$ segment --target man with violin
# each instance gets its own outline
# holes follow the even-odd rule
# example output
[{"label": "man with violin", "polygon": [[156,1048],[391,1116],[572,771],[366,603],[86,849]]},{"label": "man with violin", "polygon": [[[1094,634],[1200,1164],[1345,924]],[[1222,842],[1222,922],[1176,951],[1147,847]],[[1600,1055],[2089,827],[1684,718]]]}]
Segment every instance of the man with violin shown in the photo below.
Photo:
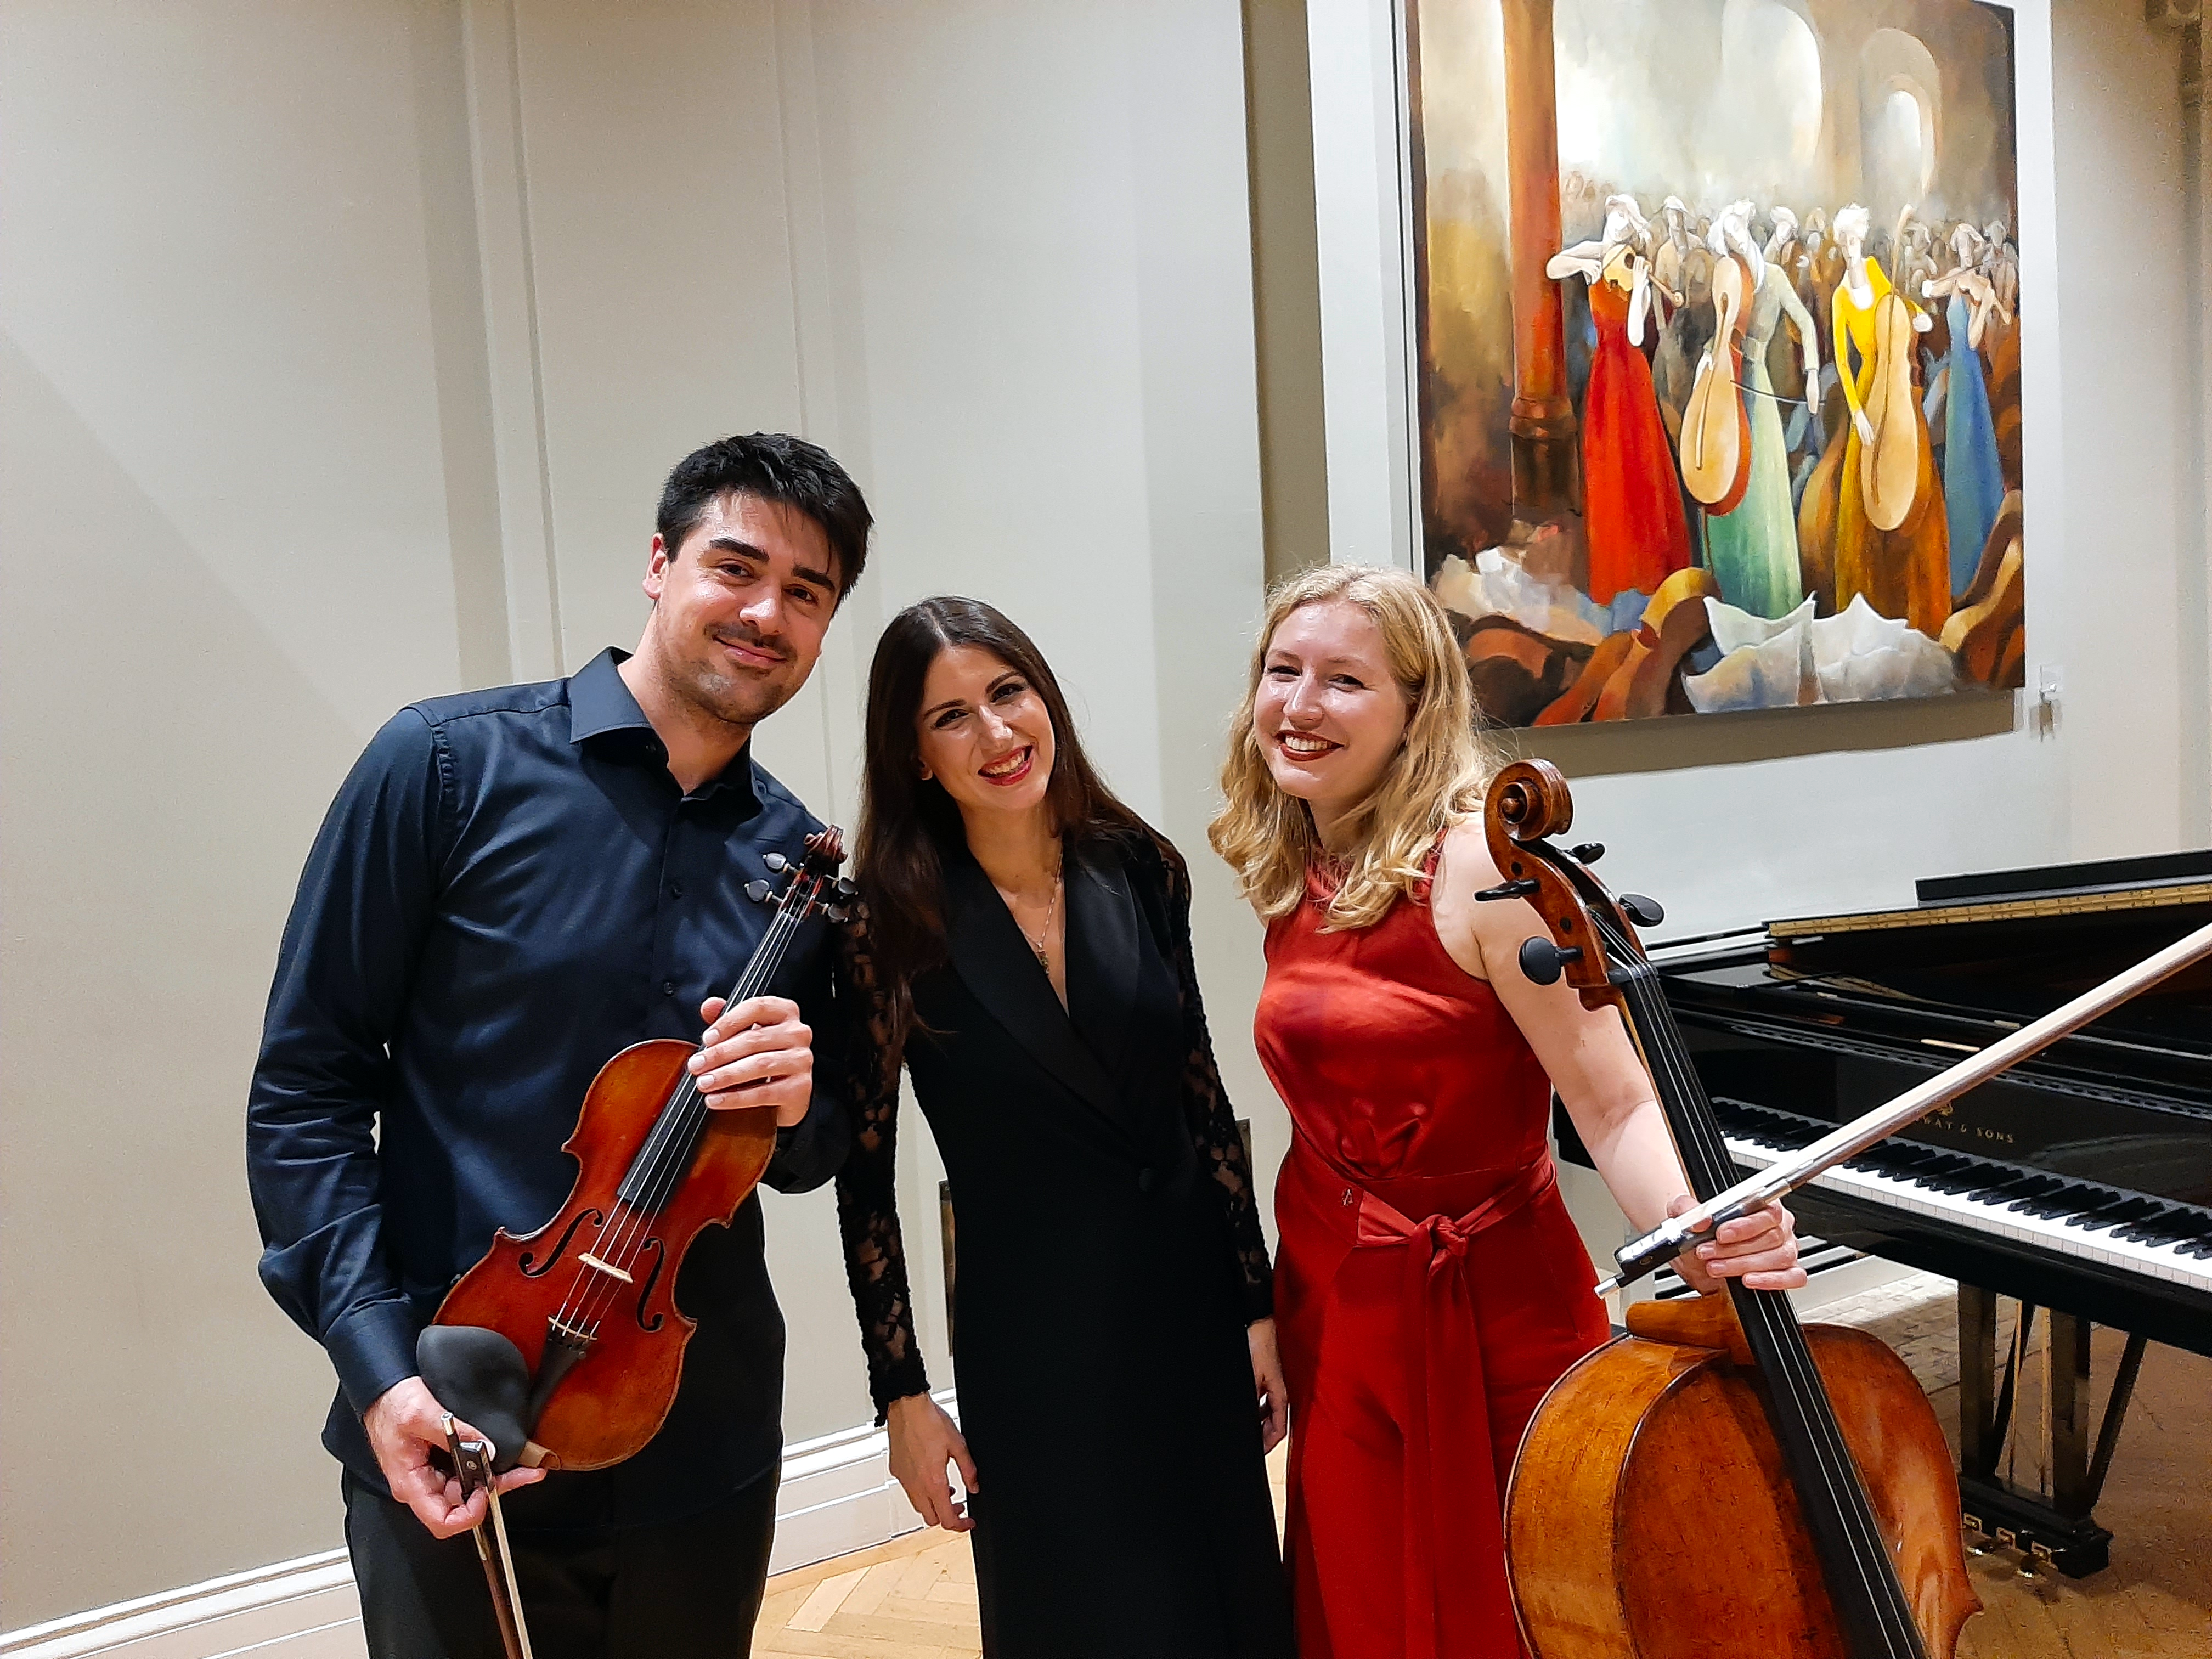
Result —
[{"label": "man with violin", "polygon": [[[308,856],[281,948],[247,1113],[248,1165],[270,1294],[329,1352],[341,1383],[323,1438],[342,1464],[348,1535],[371,1653],[416,1659],[501,1651],[478,1559],[467,1537],[488,1506],[441,1471],[447,1409],[416,1372],[416,1341],[447,1290],[502,1228],[522,1234],[556,1211],[577,1173],[563,1148],[595,1072],[619,1050],[646,1038],[705,1039],[690,1068],[709,1108],[775,1113],[768,1184],[791,1192],[820,1186],[844,1158],[850,1130],[835,1090],[817,1085],[811,1024],[830,1030],[839,1006],[829,923],[805,923],[769,994],[725,1009],[714,994],[760,942],[771,913],[744,891],[781,858],[797,863],[817,821],[750,757],[751,732],[804,686],[838,605],[862,573],[872,516],[857,487],[831,457],[798,438],[757,434],[714,443],[681,461],[666,481],[643,586],[653,605],[635,655],[609,649],[568,678],[432,699],[404,708],[376,734],[342,787]],[[666,1422],[638,1455],[601,1471],[502,1474],[517,1577],[540,1654],[680,1656],[744,1650],[762,1598],[780,1462],[783,1323],[764,1267],[760,1204],[749,1197],[728,1229],[708,1226],[682,1258],[676,1298],[697,1322]]]}]

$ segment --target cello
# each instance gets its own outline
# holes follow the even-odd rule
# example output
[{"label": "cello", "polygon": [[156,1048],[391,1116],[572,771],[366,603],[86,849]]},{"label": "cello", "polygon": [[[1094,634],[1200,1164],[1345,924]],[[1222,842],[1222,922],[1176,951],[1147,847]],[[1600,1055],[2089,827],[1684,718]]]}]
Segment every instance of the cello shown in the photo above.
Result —
[{"label": "cello", "polygon": [[1747,492],[1751,470],[1751,434],[1748,414],[1740,388],[1742,374],[1741,342],[1746,313],[1753,289],[1749,267],[1741,256],[1729,251],[1715,257],[1711,285],[1716,318],[1716,335],[1698,366],[1690,398],[1683,411],[1679,451],[1685,485],[1711,515],[1724,515],[1735,510]]},{"label": "cello", "polygon": [[[686,1345],[696,1325],[673,1301],[683,1255],[705,1226],[728,1225],[765,1170],[775,1143],[772,1113],[709,1109],[686,1066],[697,1044],[660,1038],[630,1045],[608,1060],[589,1086],[565,1150],[580,1165],[574,1188],[543,1226],[520,1237],[499,1229],[487,1254],[453,1285],[417,1345],[421,1373],[439,1399],[492,1437],[500,1473],[520,1462],[551,1468],[599,1469],[631,1456],[656,1434],[674,1401]],[[841,921],[854,888],[837,875],[844,851],[835,827],[810,835],[799,865],[768,854],[770,873],[787,876],[767,929],[726,1000],[729,1006],[763,993],[802,924],[819,912]],[[757,903],[771,900],[769,884],[754,880],[744,890]]]},{"label": "cello", "polygon": [[[1732,1279],[1725,1295],[1629,1309],[1628,1335],[1584,1357],[1545,1396],[1523,1437],[1506,1498],[1507,1562],[1525,1638],[1537,1659],[1673,1659],[1756,1652],[1794,1659],[1950,1659],[1960,1628],[1980,1606],[1966,1574],[1959,1498],[1947,1445],[1925,1395],[1902,1361],[1875,1338],[1839,1327],[1800,1327],[1786,1292],[1751,1290]],[[1600,850],[1553,847],[1573,816],[1565,781],[1548,763],[1531,760],[1501,770],[1486,801],[1486,839],[1505,882],[1480,896],[1528,898],[1549,929],[1522,947],[1521,969],[1538,984],[1567,978],[1588,1007],[1619,1006],[1643,1054],[1694,1195],[1709,1200],[1736,1180],[1719,1127],[1636,932],[1662,919],[1656,905],[1631,894],[1617,900],[1586,867]]]}]

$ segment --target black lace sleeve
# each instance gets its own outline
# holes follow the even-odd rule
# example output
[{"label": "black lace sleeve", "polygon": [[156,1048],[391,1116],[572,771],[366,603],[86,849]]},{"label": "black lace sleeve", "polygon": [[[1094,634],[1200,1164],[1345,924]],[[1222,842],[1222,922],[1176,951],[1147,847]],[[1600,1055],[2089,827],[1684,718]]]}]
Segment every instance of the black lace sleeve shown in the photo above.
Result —
[{"label": "black lace sleeve", "polygon": [[1243,1281],[1244,1316],[1248,1323],[1272,1316],[1272,1270],[1259,1218],[1249,1160],[1215,1061],[1196,975],[1190,923],[1192,886],[1187,866],[1178,855],[1163,857],[1176,950],[1180,1003],[1186,1046],[1183,1091],[1188,1129],[1200,1158],[1224,1189]]},{"label": "black lace sleeve", "polygon": [[836,1192],[849,1286],[855,1305],[878,1425],[890,1401],[928,1391],[929,1386],[915,1335],[908,1280],[896,1200],[895,1156],[901,1058],[892,1042],[890,1000],[879,983],[869,939],[866,904],[857,903],[839,939],[840,988],[851,1010],[841,1021],[841,1071],[853,1121],[852,1147],[836,1179]]}]

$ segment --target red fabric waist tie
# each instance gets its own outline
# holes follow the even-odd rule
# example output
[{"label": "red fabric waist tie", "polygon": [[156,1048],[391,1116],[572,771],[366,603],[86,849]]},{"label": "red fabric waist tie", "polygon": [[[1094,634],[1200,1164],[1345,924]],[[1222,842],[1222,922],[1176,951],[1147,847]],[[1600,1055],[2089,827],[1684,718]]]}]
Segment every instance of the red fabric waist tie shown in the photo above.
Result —
[{"label": "red fabric waist tie", "polygon": [[1453,1560],[1454,1571],[1494,1578],[1496,1593],[1480,1598],[1483,1604],[1505,1611],[1499,1629],[1480,1632],[1453,1632],[1454,1647],[1472,1637],[1482,1644],[1470,1653],[1513,1655],[1521,1650],[1504,1564],[1501,1498],[1498,1488],[1476,1314],[1462,1268],[1470,1241],[1554,1188],[1557,1172],[1548,1152],[1521,1169],[1488,1198],[1455,1218],[1435,1213],[1418,1221],[1407,1218],[1299,1135],[1294,1144],[1344,1186],[1340,1204],[1323,1206],[1353,1223],[1355,1249],[1403,1249],[1400,1298],[1409,1419],[1405,1425],[1406,1654],[1408,1659],[1451,1659],[1437,1626],[1437,1564],[1440,1555]]}]

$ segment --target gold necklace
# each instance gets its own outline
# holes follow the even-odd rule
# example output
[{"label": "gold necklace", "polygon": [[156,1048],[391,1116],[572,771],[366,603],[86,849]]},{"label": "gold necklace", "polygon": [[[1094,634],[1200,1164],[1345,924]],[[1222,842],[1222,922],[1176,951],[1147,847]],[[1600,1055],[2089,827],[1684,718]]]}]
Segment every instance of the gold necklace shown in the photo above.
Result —
[{"label": "gold necklace", "polygon": [[1017,927],[1032,950],[1041,967],[1049,975],[1049,960],[1046,944],[1055,916],[1063,884],[1060,875],[1056,872],[1052,896],[1042,927],[1038,936],[1033,939],[1030,937],[1025,928],[1022,928],[1017,917]]},{"label": "gold necklace", "polygon": [[1062,872],[1055,870],[1053,893],[1039,936],[1033,939],[1021,923],[1011,896],[1000,890],[1002,901],[1006,902],[1010,917],[1015,921],[1017,929],[1029,945],[1039,963],[1049,974],[1049,962],[1047,946],[1064,883]]}]

